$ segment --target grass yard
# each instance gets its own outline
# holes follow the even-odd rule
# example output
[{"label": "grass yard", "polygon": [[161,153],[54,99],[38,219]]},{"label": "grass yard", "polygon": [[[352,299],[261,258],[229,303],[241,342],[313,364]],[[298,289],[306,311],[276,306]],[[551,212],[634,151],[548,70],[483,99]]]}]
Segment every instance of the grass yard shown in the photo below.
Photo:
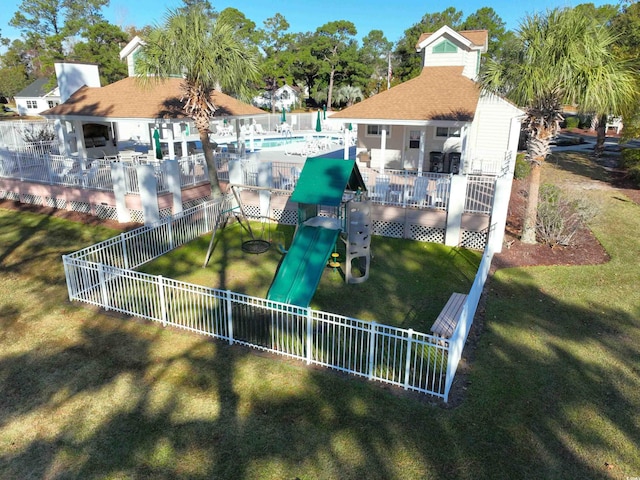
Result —
[{"label": "grass yard", "polygon": [[[379,385],[196,336],[67,302],[60,255],[106,238],[116,232],[39,215],[0,210],[0,478],[5,479],[382,479],[621,479],[640,476],[640,295],[637,287],[640,276],[640,207],[604,184],[594,189],[597,167],[577,168],[589,160],[568,155],[544,167],[547,178],[562,182],[599,204],[600,212],[593,222],[593,230],[611,256],[611,262],[600,266],[515,268],[498,271],[490,282],[483,330],[469,372],[465,399],[457,408],[445,408],[426,397],[396,395]],[[372,278],[393,281],[386,288],[402,300],[408,280],[392,278],[380,263],[372,267]],[[376,246],[376,262],[384,262],[399,246]],[[382,301],[373,292],[364,304],[374,305]]]},{"label": "grass yard", "polygon": [[[453,291],[467,293],[472,285],[481,257],[481,252],[405,240],[373,237],[370,279],[361,284],[346,284],[340,272],[327,267],[311,304],[312,308],[366,320],[375,320],[381,323],[408,328],[428,333],[431,325]],[[215,248],[207,268],[202,268],[210,239],[208,235],[181,247],[141,268],[144,272],[197,284],[265,298],[282,256],[273,245],[266,253],[258,255],[242,252],[241,242],[250,238],[237,222],[216,233]],[[294,232],[294,227],[275,225],[262,227],[258,222],[251,224],[256,238],[276,238],[276,233],[284,235],[288,247]],[[344,260],[344,244],[339,240],[338,251]]]}]

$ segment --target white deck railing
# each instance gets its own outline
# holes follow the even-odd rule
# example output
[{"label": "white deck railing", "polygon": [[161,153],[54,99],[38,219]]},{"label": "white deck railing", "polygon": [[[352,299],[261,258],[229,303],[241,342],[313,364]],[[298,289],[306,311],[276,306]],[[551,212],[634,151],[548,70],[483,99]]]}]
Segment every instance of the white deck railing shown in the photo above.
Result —
[{"label": "white deck railing", "polygon": [[[16,179],[33,182],[108,191],[114,191],[111,176],[111,161],[102,159],[81,160],[45,152],[40,148],[29,152],[0,150],[0,177]],[[361,172],[367,188],[370,200],[374,203],[405,208],[427,208],[446,211],[449,207],[452,174],[425,172],[420,175],[413,171],[387,170],[383,173],[361,166]],[[467,175],[465,213],[490,214],[494,196],[496,176]],[[180,182],[182,188],[209,182],[203,153],[179,158]],[[293,191],[304,162],[269,162],[270,168],[271,188]],[[261,162],[224,153],[216,156],[219,180],[229,182],[228,164],[230,160],[237,159],[241,161],[245,185],[258,187],[258,172]],[[126,190],[128,194],[138,194],[139,190],[136,164],[131,161],[122,161],[125,166]],[[154,166],[158,194],[170,191],[162,162],[151,159],[143,162]]]},{"label": "white deck railing", "polygon": [[[0,149],[0,177],[14,179],[22,181],[106,191],[113,191],[113,184],[111,174],[111,168],[112,160],[104,159],[88,159],[82,160],[76,157],[70,157],[43,151],[41,145],[38,150],[30,151]],[[197,154],[180,159],[180,179],[182,187],[190,186],[208,182],[208,176],[203,154]],[[136,168],[138,164],[131,161],[121,161],[125,166],[126,190],[128,194],[139,194],[139,189]],[[153,165],[157,183],[157,193],[164,193],[169,191],[168,183],[162,162],[152,159],[143,161],[146,165]]]},{"label": "white deck railing", "polygon": [[229,212],[233,200],[228,196],[219,201],[202,204],[150,227],[142,227],[63,257],[69,299],[79,301],[205,335],[302,360],[308,363],[323,366],[442,398],[446,401],[490,265],[491,256],[486,252],[464,309],[462,318],[450,341],[427,334],[248,296],[133,271],[138,267],[214,229]]}]

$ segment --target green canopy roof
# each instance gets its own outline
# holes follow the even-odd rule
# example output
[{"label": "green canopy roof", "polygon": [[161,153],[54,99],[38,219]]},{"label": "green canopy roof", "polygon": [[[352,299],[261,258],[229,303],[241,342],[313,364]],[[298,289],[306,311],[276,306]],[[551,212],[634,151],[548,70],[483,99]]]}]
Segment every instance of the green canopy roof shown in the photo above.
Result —
[{"label": "green canopy roof", "polygon": [[354,159],[347,160],[322,157],[312,157],[307,159],[301,172],[290,201],[301,203],[332,206],[340,206],[345,189],[355,191],[359,188],[366,192],[366,187]]}]

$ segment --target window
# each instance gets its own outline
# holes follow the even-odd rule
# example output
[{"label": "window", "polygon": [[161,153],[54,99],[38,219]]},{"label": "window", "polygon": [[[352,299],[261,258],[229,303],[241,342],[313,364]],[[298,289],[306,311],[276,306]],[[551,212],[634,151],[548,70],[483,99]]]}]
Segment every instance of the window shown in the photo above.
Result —
[{"label": "window", "polygon": [[460,137],[460,128],[454,127],[436,127],[436,137]]},{"label": "window", "polygon": [[27,100],[26,103],[27,108],[30,109],[36,109],[37,107],[37,101],[33,100]]},{"label": "window", "polygon": [[436,54],[441,53],[456,53],[457,51],[457,47],[453,43],[446,39],[441,42],[432,48],[432,53]]},{"label": "window", "polygon": [[366,135],[369,136],[381,136],[383,128],[384,127],[386,130],[386,136],[390,136],[390,126],[388,125],[384,126],[385,125],[367,125],[367,131]]},{"label": "window", "polygon": [[52,108],[58,105],[60,103],[56,101],[53,101],[49,100],[48,103],[48,107],[51,108]]}]

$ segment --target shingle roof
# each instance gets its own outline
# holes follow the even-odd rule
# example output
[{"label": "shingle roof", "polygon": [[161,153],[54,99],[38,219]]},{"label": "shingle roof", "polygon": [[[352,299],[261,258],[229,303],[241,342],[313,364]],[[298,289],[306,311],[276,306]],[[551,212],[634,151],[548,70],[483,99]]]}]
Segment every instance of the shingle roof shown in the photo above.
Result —
[{"label": "shingle roof", "polygon": [[[83,87],[76,92],[64,103],[41,113],[40,115],[54,117],[71,116],[111,118],[138,118],[142,119],[171,118],[177,119],[185,118],[182,107],[180,87],[181,79],[177,78],[171,78],[158,83],[153,82],[146,86],[141,85],[138,79],[134,77],[127,78],[106,86],[98,88]],[[213,102],[218,108],[215,116],[229,116],[256,115],[265,113],[259,109],[220,92],[215,91],[212,97]]]},{"label": "shingle roof", "polygon": [[[458,34],[466,38],[473,44],[477,46],[485,46],[488,41],[488,30],[465,30],[463,31],[457,31]],[[430,33],[423,33],[417,41],[416,45],[418,45],[435,33],[434,31]]]},{"label": "shingle roof", "polygon": [[355,119],[406,120],[413,121],[446,120],[469,121],[473,119],[480,94],[480,87],[473,81],[462,75],[463,67],[459,66],[451,67],[424,67],[419,76],[378,94],[332,115],[331,119]]},{"label": "shingle roof", "polygon": [[51,91],[56,87],[50,88],[44,88],[49,83],[50,79],[46,78],[41,78],[36,80],[28,86],[16,94],[14,97],[27,97],[31,98],[42,97]]}]

